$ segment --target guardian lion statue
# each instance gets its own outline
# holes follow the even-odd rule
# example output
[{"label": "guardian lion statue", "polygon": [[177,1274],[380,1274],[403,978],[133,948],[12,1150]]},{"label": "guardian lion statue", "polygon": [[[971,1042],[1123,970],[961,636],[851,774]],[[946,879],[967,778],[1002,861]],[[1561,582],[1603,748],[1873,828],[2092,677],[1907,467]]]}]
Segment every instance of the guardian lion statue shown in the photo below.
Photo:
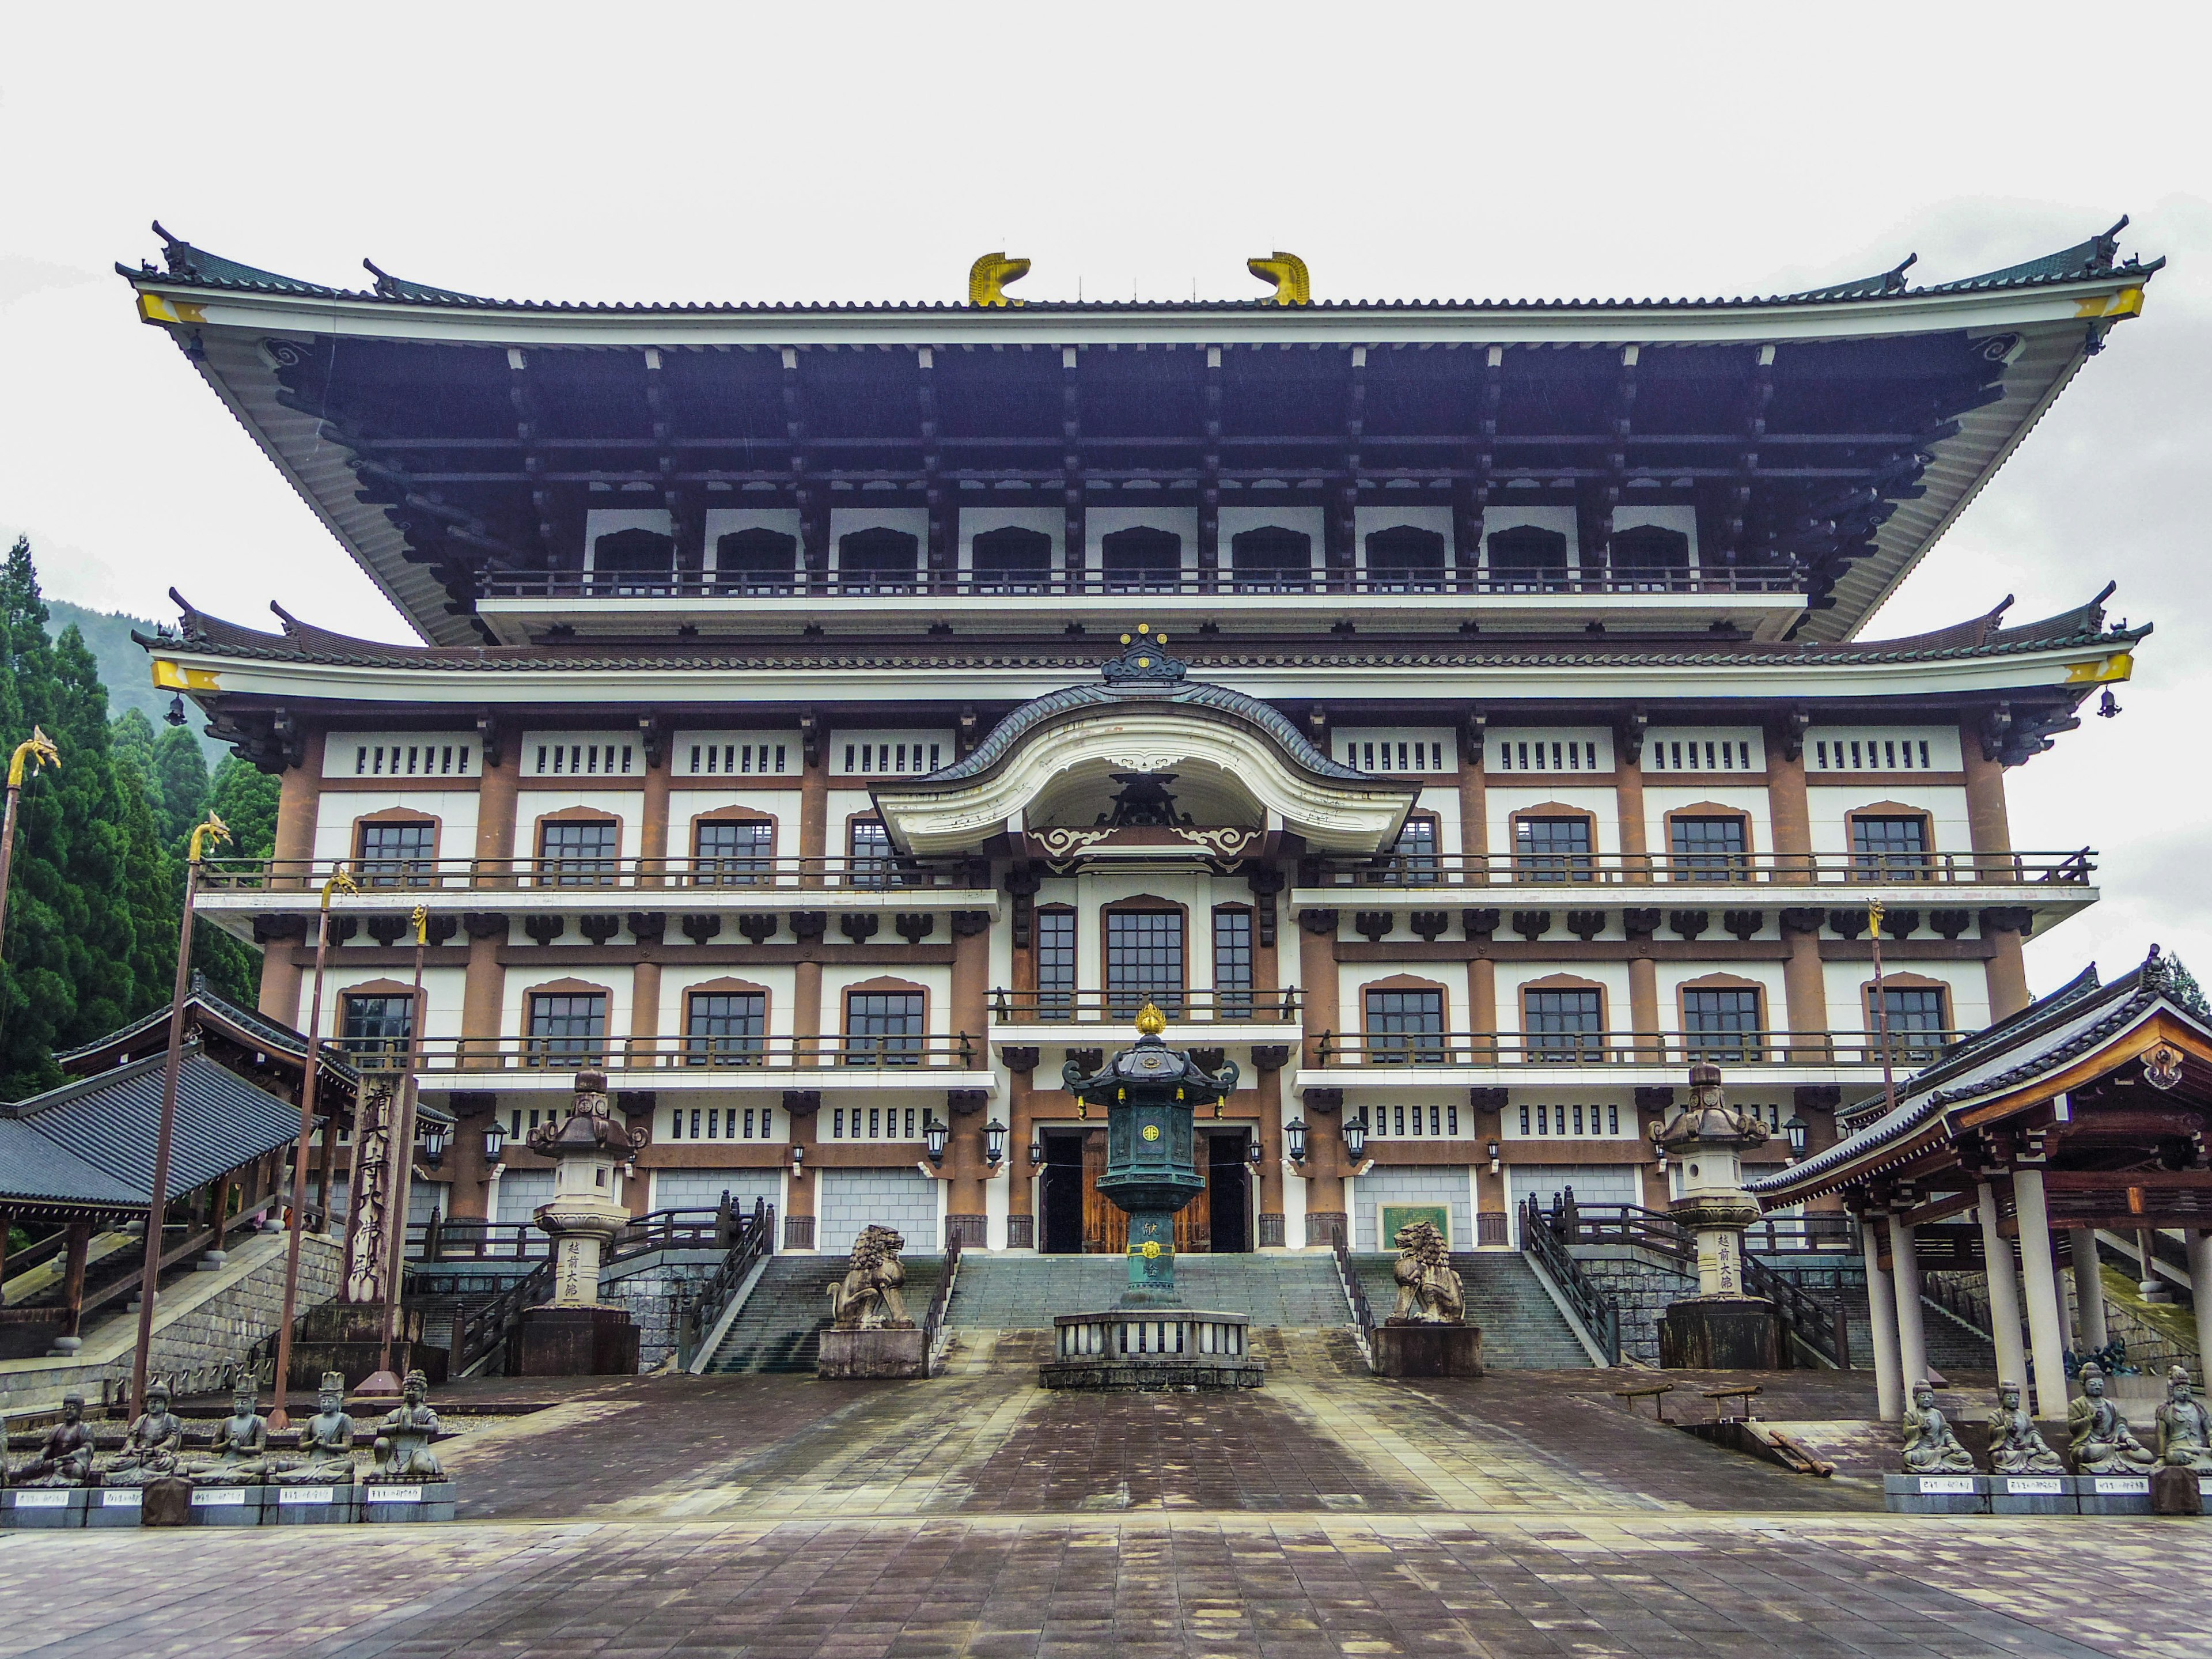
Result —
[{"label": "guardian lion statue", "polygon": [[915,1322],[908,1314],[902,1291],[906,1278],[899,1255],[903,1248],[903,1237],[894,1230],[872,1224],[865,1228],[854,1243],[848,1271],[842,1280],[825,1286],[833,1306],[833,1323],[837,1329],[912,1328]]},{"label": "guardian lion statue", "polygon": [[1394,1240],[1400,1255],[1393,1271],[1399,1289],[1397,1302],[1389,1323],[1464,1323],[1464,1286],[1451,1264],[1444,1235],[1431,1221],[1412,1222],[1400,1229]]}]

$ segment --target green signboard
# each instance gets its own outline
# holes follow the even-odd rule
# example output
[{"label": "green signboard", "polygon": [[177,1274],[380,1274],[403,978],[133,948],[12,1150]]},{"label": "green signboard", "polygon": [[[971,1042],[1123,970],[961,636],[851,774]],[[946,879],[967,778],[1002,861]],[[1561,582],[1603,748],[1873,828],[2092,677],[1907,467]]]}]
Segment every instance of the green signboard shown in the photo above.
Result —
[{"label": "green signboard", "polygon": [[1404,1226],[1424,1220],[1433,1224],[1443,1237],[1448,1248],[1456,1248],[1456,1241],[1453,1240],[1449,1204],[1384,1204],[1378,1205],[1377,1249],[1386,1251],[1395,1249],[1397,1233]]}]

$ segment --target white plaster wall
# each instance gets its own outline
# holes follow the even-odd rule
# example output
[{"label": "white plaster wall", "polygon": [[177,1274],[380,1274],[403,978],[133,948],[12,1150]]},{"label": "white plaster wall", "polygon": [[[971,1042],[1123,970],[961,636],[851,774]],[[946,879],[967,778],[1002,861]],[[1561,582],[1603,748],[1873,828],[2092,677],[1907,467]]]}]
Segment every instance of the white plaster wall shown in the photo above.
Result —
[{"label": "white plaster wall", "polygon": [[514,844],[519,857],[537,856],[537,827],[538,819],[577,806],[604,813],[620,820],[619,856],[626,860],[641,856],[642,793],[635,790],[531,790],[518,793]]},{"label": "white plaster wall", "polygon": [[600,537],[631,529],[643,529],[662,536],[673,536],[672,514],[665,509],[594,507],[587,509],[585,537],[586,568],[596,569],[597,544]]},{"label": "white plaster wall", "polygon": [[1521,989],[1534,981],[1563,974],[1605,988],[1605,1016],[1608,1030],[1618,1034],[1632,1029],[1627,963],[1622,962],[1578,962],[1499,963],[1496,971],[1498,1022],[1502,1032],[1522,1031]]},{"label": "white plaster wall", "polygon": [[[927,993],[925,1024],[927,1035],[939,1035],[951,1030],[950,1003],[951,969],[949,965],[886,964],[882,966],[869,964],[830,964],[823,969],[822,1023],[825,1033],[841,1033],[844,1027],[844,994],[849,987],[886,975],[922,988]],[[894,944],[902,945],[886,921],[878,935],[878,942],[887,934]],[[828,937],[844,943],[833,923]],[[970,1033],[980,1041],[983,1033]]]},{"label": "white plaster wall", "polygon": [[442,859],[467,859],[475,855],[479,797],[474,790],[399,789],[390,792],[345,790],[323,793],[319,798],[313,855],[319,860],[351,859],[355,853],[355,825],[360,818],[397,807],[439,819],[438,856]]},{"label": "white plaster wall", "polygon": [[1233,537],[1262,528],[1279,528],[1306,535],[1310,538],[1309,567],[1317,574],[1323,565],[1326,532],[1325,512],[1318,507],[1267,506],[1262,497],[1256,504],[1220,507],[1218,529],[1220,568],[1225,574],[1233,569],[1232,546]]},{"label": "white plaster wall", "polygon": [[[708,569],[717,568],[717,546],[720,537],[756,528],[763,528],[793,537],[796,541],[802,538],[801,516],[796,509],[782,508],[713,507],[704,514],[704,548]],[[795,547],[793,559],[794,571],[803,568],[803,556]]]},{"label": "white plaster wall", "polygon": [[[1949,989],[1950,1017],[1954,1029],[1972,1031],[1987,1025],[1990,1020],[1986,969],[1980,962],[1915,962],[1908,964],[1886,963],[1887,972],[1906,972],[1944,983]],[[1832,1030],[1857,1032],[1867,1028],[1867,1009],[1860,993],[1872,980],[1871,963],[1823,963],[1823,976]]]},{"label": "white plaster wall", "polygon": [[916,538],[915,568],[918,574],[927,571],[928,554],[928,513],[927,507],[905,507],[886,504],[881,507],[834,507],[830,515],[830,560],[832,571],[842,570],[842,538],[847,535],[870,529],[883,528],[909,534]]},{"label": "white plaster wall", "polygon": [[[1630,499],[1615,508],[1613,515],[1613,530],[1616,534],[1624,530],[1649,526],[1681,533],[1687,536],[1692,569],[1696,569],[1699,555],[1695,507],[1685,505],[1639,504]],[[1571,544],[1574,532],[1571,527],[1567,532]]]},{"label": "white plaster wall", "polygon": [[1488,540],[1499,532],[1526,526],[1560,533],[1565,538],[1565,556],[1571,568],[1577,563],[1580,555],[1577,511],[1571,506],[1549,506],[1517,501],[1514,497],[1516,492],[1510,488],[1495,491],[1485,514],[1483,526],[1486,544],[1483,562],[1486,572],[1489,567]]},{"label": "white plaster wall", "polygon": [[796,857],[799,851],[799,792],[790,789],[746,787],[741,781],[727,787],[672,789],[670,793],[668,848],[670,856],[690,857],[695,844],[694,821],[697,817],[737,805],[775,820],[774,854],[779,857]]},{"label": "white plaster wall", "polygon": [[1365,1030],[1364,988],[1379,981],[1401,975],[1440,986],[1444,993],[1445,1030],[1462,1033],[1471,1029],[1468,978],[1463,963],[1425,962],[1388,963],[1338,963],[1340,1022],[1344,1033],[1358,1033]]},{"label": "white plaster wall", "polygon": [[1784,965],[1780,963],[1731,961],[1700,963],[1660,962],[1655,966],[1662,1029],[1674,1033],[1682,1028],[1678,990],[1684,982],[1721,972],[1757,984],[1762,991],[1763,1015],[1767,1030],[1787,1030],[1789,1021]]}]

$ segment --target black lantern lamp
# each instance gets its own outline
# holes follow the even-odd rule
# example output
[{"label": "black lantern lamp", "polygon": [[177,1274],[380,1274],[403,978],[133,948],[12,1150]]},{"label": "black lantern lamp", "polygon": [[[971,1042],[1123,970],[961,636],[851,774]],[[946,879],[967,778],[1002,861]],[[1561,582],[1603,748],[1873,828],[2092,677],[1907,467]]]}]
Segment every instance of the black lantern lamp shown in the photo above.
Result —
[{"label": "black lantern lamp", "polygon": [[1807,1150],[1809,1126],[1801,1114],[1794,1114],[1784,1127],[1788,1139],[1793,1158],[1802,1157]]},{"label": "black lantern lamp", "polygon": [[945,1153],[949,1133],[948,1126],[932,1116],[926,1120],[924,1126],[925,1142],[927,1157],[933,1164],[941,1164]]},{"label": "black lantern lamp", "polygon": [[1303,1164],[1305,1161],[1308,1126],[1303,1117],[1295,1117],[1284,1126],[1290,1158],[1294,1164]]},{"label": "black lantern lamp", "polygon": [[1501,1161],[1501,1148],[1498,1141],[1492,1140],[1487,1143],[1486,1152],[1491,1173],[1494,1177],[1500,1173]]},{"label": "black lantern lamp", "polygon": [[495,1114],[489,1121],[484,1133],[484,1153],[488,1167],[497,1167],[502,1161],[506,1133]]},{"label": "black lantern lamp", "polygon": [[805,1174],[805,1149],[803,1144],[793,1142],[791,1147],[792,1168],[793,1179],[802,1179]]},{"label": "black lantern lamp", "polygon": [[985,1127],[987,1161],[995,1168],[1005,1161],[1007,1127],[994,1116]]},{"label": "black lantern lamp", "polygon": [[1264,1149],[1261,1139],[1255,1133],[1248,1141],[1247,1159],[1255,1171],[1262,1166],[1264,1160]]},{"label": "black lantern lamp", "polygon": [[421,1146],[426,1162],[434,1168],[440,1166],[449,1139],[449,1130],[445,1124],[433,1121],[426,1122],[421,1138]]},{"label": "black lantern lamp", "polygon": [[1348,1154],[1355,1164],[1363,1158],[1368,1132],[1368,1123],[1364,1111],[1358,1118],[1346,1121],[1342,1127],[1342,1134]]},{"label": "black lantern lamp", "polygon": [[1046,1150],[1041,1133],[1035,1136],[1029,1145],[1028,1152],[1029,1160],[1033,1170],[1043,1167],[1046,1157]]}]

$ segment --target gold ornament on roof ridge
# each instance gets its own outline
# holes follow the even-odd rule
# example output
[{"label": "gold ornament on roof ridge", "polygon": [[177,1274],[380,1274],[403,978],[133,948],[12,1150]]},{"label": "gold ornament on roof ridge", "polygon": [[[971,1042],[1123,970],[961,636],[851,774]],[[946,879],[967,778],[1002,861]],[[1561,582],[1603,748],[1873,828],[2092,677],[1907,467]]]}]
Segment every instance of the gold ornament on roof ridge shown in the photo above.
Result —
[{"label": "gold ornament on roof ridge", "polygon": [[1296,255],[1279,250],[1267,258],[1253,258],[1247,261],[1249,272],[1261,280],[1273,282],[1276,286],[1272,302],[1283,306],[1311,304],[1310,276],[1305,262]]},{"label": "gold ornament on roof ridge", "polygon": [[1003,307],[1023,304],[1018,301],[1010,301],[1004,291],[1006,286],[1024,277],[1031,269],[1031,261],[1024,258],[1009,258],[1002,250],[981,256],[972,264],[969,276],[969,304],[979,307]]}]

